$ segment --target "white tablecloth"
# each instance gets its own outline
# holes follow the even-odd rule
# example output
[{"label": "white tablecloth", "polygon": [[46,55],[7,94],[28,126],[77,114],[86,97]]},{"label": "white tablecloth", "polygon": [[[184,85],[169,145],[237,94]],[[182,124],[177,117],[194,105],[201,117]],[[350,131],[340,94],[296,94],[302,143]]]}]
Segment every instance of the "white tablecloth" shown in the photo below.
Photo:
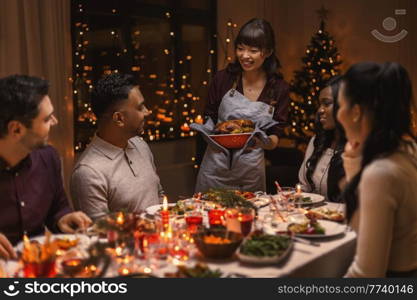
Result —
[{"label": "white tablecloth", "polygon": [[[250,265],[240,262],[235,256],[227,260],[207,260],[198,254],[186,263],[192,266],[199,261],[206,263],[212,269],[220,269],[225,276],[235,274],[235,276],[260,278],[283,277],[342,277],[352,261],[355,249],[356,235],[353,231],[348,230],[343,234],[331,238],[323,239],[315,239],[320,245],[316,246],[295,242],[293,250],[286,259],[275,265]],[[166,272],[172,272],[177,269],[174,265],[165,263],[165,267],[156,268],[153,273],[157,276],[163,277]],[[4,267],[8,272],[8,276],[13,276],[18,267],[18,263],[9,261]],[[117,270],[111,267],[105,277],[112,277],[117,276]],[[327,204],[330,208],[345,209],[339,204]]]},{"label": "white tablecloth", "polygon": [[[320,243],[320,246],[314,246],[301,243],[295,242],[293,250],[288,258],[276,265],[265,266],[244,264],[236,259],[232,259],[222,262],[210,260],[200,259],[208,264],[210,268],[218,268],[227,273],[237,273],[249,277],[263,278],[272,277],[342,277],[346,271],[353,259],[355,249],[356,233],[352,231],[348,231],[344,234],[331,238],[314,240]],[[341,204],[330,203],[325,206],[333,209],[344,210],[344,206]]]}]

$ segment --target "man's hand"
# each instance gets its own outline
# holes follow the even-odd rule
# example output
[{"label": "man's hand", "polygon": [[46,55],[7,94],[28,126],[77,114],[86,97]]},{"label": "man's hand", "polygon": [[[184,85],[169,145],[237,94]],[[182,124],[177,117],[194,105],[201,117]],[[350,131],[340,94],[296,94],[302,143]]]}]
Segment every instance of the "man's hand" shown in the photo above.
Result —
[{"label": "man's hand", "polygon": [[9,259],[16,259],[17,257],[12,245],[5,235],[0,233],[0,258]]},{"label": "man's hand", "polygon": [[86,230],[92,223],[92,220],[86,215],[82,212],[81,211],[77,211],[77,212],[70,213],[65,215],[59,220],[57,225],[62,232],[67,233],[73,233],[78,229]]}]

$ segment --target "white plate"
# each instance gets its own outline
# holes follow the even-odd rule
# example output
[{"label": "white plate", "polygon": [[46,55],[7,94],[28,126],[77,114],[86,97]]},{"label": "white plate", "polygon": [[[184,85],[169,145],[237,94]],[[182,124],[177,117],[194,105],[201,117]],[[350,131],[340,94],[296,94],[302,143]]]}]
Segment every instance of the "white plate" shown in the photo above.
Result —
[{"label": "white plate", "polygon": [[[161,204],[156,204],[158,205],[153,205],[146,208],[145,211],[146,213],[150,215],[155,215],[161,208],[162,210],[163,205]],[[168,206],[171,207],[175,206],[177,204],[175,203],[169,203]]]},{"label": "white plate", "polygon": [[295,236],[307,238],[324,238],[336,236],[345,233],[347,227],[343,224],[337,223],[332,221],[322,220],[318,221],[318,222],[325,230],[325,234],[307,234],[295,233]]},{"label": "white plate", "polygon": [[248,199],[247,200],[253,203],[257,208],[261,208],[266,206],[270,204],[271,202],[271,200],[269,196],[264,195],[262,196],[258,196],[254,198]]},{"label": "white plate", "polygon": [[237,257],[243,262],[253,264],[258,264],[262,265],[269,264],[274,264],[278,263],[286,258],[292,250],[293,246],[292,240],[288,248],[280,255],[273,256],[269,257],[263,257],[251,256],[243,254],[240,251],[240,247],[236,253]]},{"label": "white plate", "polygon": [[[62,239],[64,239],[75,240],[77,237],[79,240],[78,244],[75,247],[87,248],[90,244],[90,240],[87,235],[79,234],[76,235],[72,234],[53,234],[51,237],[51,241],[52,241],[57,238]],[[44,243],[45,237],[44,235],[41,236],[31,237],[30,240],[35,240],[42,244]],[[23,249],[23,241],[19,243],[15,246],[15,250],[22,251]]]},{"label": "white plate", "polygon": [[[318,220],[319,224],[325,229],[325,234],[300,234],[296,233],[295,236],[307,238],[324,238],[336,236],[342,234],[346,231],[346,225],[344,224],[331,221],[323,220]],[[264,224],[263,228],[266,234],[274,234],[277,232],[286,232],[288,227],[290,223],[284,222],[276,222],[273,227],[271,224]]]},{"label": "white plate", "polygon": [[[295,201],[289,201],[289,203],[296,205],[313,205],[324,201],[325,199],[325,197],[319,194],[310,193],[302,192],[301,194],[303,198],[308,197],[312,198],[311,199],[311,202]],[[273,196],[276,197],[277,197],[277,195]]]}]

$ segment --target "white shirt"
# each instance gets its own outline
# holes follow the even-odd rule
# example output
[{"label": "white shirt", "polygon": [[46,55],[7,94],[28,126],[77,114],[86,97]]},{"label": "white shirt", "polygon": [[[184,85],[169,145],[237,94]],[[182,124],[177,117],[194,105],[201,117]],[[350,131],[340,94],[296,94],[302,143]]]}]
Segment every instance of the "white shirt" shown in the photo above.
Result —
[{"label": "white shirt", "polygon": [[299,181],[301,185],[301,189],[306,192],[311,192],[323,195],[328,202],[327,188],[328,170],[329,172],[330,163],[335,151],[334,149],[328,148],[324,151],[318,161],[314,171],[311,178],[315,186],[315,190],[313,190],[306,177],[307,167],[307,161],[311,156],[314,150],[314,144],[315,136],[313,136],[310,141],[307,148],[305,155],[304,160],[299,171]]}]

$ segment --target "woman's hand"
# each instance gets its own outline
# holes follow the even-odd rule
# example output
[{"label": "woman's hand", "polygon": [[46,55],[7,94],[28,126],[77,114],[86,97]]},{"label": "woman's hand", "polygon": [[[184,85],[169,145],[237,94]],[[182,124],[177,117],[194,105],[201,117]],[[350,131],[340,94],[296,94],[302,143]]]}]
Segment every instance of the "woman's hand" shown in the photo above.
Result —
[{"label": "woman's hand", "polygon": [[355,158],[361,156],[363,148],[362,143],[358,142],[353,142],[347,141],[345,145],[344,153],[345,157]]},{"label": "woman's hand", "polygon": [[357,142],[350,142],[348,141],[345,146],[345,150],[343,154],[342,153],[343,165],[345,170],[346,178],[346,182],[348,182],[359,172],[361,168],[362,158],[362,153],[363,147],[361,143]]},{"label": "woman's hand", "polygon": [[279,139],[278,138],[276,135],[272,135],[268,136],[268,141],[265,143],[259,138],[255,136],[254,135],[253,140],[254,144],[246,149],[249,151],[259,148],[261,148],[265,150],[272,150],[276,148],[278,144]]}]

